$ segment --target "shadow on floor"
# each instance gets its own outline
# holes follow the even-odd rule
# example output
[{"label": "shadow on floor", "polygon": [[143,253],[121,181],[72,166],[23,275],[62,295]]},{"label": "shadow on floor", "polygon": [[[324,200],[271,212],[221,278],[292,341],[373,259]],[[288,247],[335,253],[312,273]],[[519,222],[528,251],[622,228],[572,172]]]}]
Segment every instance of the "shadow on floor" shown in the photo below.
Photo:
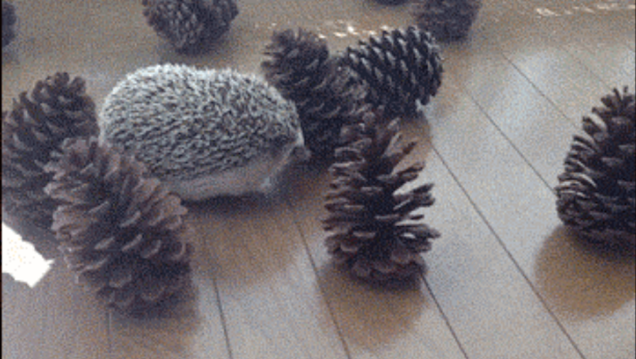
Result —
[{"label": "shadow on floor", "polygon": [[635,297],[635,258],[622,255],[617,252],[609,251],[577,238],[576,233],[570,229],[561,225],[555,229],[545,241],[537,257],[534,274],[541,294],[545,297],[552,309],[575,319],[585,320],[596,316],[610,315]]}]

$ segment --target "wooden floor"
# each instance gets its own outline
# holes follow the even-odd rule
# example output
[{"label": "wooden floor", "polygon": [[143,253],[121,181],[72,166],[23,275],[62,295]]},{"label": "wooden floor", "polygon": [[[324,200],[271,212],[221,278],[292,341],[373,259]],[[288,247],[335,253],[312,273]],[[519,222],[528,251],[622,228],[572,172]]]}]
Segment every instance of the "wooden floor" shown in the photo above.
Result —
[{"label": "wooden floor", "polygon": [[[330,178],[325,170],[296,167],[287,172],[280,193],[272,198],[217,200],[190,206],[188,221],[196,231],[192,293],[172,311],[157,319],[132,320],[102,308],[89,293],[74,284],[61,259],[33,289],[2,275],[2,359],[110,358],[284,358],[351,359],[374,358],[532,358],[634,359],[635,355],[635,260],[599,252],[577,241],[556,217],[554,188],[573,134],[580,130],[580,121],[613,87],[634,86],[635,67],[634,0],[486,0],[468,42],[443,46],[445,72],[441,90],[418,119],[404,122],[405,136],[421,139],[409,161],[425,159],[427,164],[418,181],[435,183],[436,204],[425,211],[425,221],[443,234],[424,257],[429,269],[418,287],[389,291],[377,289],[350,279],[332,265],[324,247],[322,195]],[[208,54],[194,57],[178,55],[145,24],[140,0],[14,0],[20,18],[17,41],[2,51],[2,109],[8,109],[14,97],[57,70],[84,77],[98,106],[123,74],[156,63],[174,62],[213,67],[233,67],[245,72],[257,72],[272,31],[301,26],[324,35],[335,52],[383,28],[401,27],[413,23],[406,6],[383,6],[372,0],[238,0],[240,12],[229,32]]]}]

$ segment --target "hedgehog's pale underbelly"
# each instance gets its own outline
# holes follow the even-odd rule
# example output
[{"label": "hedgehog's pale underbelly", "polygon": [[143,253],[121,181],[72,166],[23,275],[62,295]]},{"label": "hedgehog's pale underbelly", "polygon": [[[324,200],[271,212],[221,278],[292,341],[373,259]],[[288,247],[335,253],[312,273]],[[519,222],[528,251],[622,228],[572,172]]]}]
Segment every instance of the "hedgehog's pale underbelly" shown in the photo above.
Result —
[{"label": "hedgehog's pale underbelly", "polygon": [[221,195],[241,195],[258,192],[269,192],[271,189],[271,180],[283,167],[282,161],[266,156],[266,158],[261,158],[253,161],[246,166],[239,167],[216,173],[214,173],[193,179],[183,180],[162,180],[163,183],[172,191],[184,200],[190,200],[194,201],[201,200]]}]

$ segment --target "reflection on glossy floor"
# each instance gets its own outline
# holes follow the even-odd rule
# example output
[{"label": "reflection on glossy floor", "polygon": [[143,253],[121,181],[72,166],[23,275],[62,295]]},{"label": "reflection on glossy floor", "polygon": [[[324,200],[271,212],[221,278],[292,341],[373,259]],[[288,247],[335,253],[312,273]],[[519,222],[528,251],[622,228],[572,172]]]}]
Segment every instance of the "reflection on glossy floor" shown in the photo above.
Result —
[{"label": "reflection on glossy floor", "polygon": [[[424,110],[422,117],[405,123],[405,135],[421,139],[410,160],[425,159],[428,163],[419,181],[434,181],[436,204],[425,212],[427,222],[443,234],[424,257],[430,270],[418,287],[392,291],[375,289],[351,280],[332,267],[322,243],[324,236],[319,219],[325,215],[321,195],[330,179],[324,170],[296,167],[287,172],[282,192],[272,199],[217,200],[191,207],[188,220],[196,231],[193,288],[183,303],[161,319],[131,320],[103,309],[90,295],[71,283],[72,279],[60,260],[33,289],[3,273],[2,323],[2,358],[365,358],[556,358],[631,359],[635,357],[634,261],[604,254],[578,242],[557,220],[553,190],[573,133],[579,129],[580,119],[614,87],[635,86],[634,1],[586,0],[486,0],[469,41],[443,46],[445,77],[439,93]],[[120,77],[142,66],[170,62],[216,67],[234,67],[244,72],[256,72],[272,30],[302,26],[325,36],[333,50],[339,50],[381,29],[411,24],[406,5],[384,6],[372,0],[238,0],[240,12],[227,35],[208,54],[192,57],[175,54],[144,22],[140,1],[120,0],[14,1],[20,19],[17,40],[2,52],[2,107],[5,111],[18,94],[57,70],[84,77],[98,106]]]}]

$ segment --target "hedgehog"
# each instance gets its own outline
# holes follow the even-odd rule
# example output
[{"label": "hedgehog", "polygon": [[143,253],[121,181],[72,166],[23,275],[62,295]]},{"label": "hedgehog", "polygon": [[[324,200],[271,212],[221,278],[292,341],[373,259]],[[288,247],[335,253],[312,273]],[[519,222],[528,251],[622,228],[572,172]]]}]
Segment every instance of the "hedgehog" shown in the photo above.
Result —
[{"label": "hedgehog", "polygon": [[283,98],[277,90],[255,75],[245,75],[231,69],[202,69],[184,65],[163,64],[139,69],[118,83],[106,98],[99,115],[100,139],[120,147],[132,154],[172,191],[184,200],[197,201],[219,196],[237,196],[255,193],[269,193],[273,190],[276,177],[288,164],[306,159],[308,155],[295,105]]}]

